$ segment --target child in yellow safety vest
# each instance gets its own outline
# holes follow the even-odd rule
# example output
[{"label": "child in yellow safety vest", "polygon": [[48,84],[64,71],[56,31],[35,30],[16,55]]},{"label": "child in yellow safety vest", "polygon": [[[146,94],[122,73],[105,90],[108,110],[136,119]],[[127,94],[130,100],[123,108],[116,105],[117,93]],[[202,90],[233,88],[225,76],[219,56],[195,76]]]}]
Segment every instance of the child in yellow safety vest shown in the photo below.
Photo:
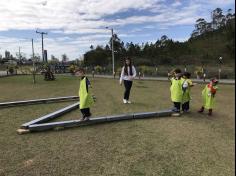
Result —
[{"label": "child in yellow safety vest", "polygon": [[202,92],[203,104],[203,105],[199,111],[197,112],[201,113],[204,112],[204,109],[208,109],[208,115],[211,116],[212,114],[213,109],[215,102],[215,96],[218,89],[217,84],[218,84],[218,80],[215,78],[213,78],[208,85],[206,85]]},{"label": "child in yellow safety vest", "polygon": [[193,87],[195,85],[190,78],[191,77],[191,73],[187,72],[184,72],[182,78],[182,111],[184,112],[188,112],[190,108],[191,92],[191,87]]},{"label": "child in yellow safety vest", "polygon": [[83,116],[81,120],[89,120],[89,118],[91,115],[90,111],[90,107],[92,106],[94,102],[93,98],[90,93],[89,89],[91,86],[90,81],[88,79],[85,75],[85,70],[82,68],[81,68],[76,71],[76,75],[80,77],[81,78],[80,83],[79,93],[80,103],[80,110]]},{"label": "child in yellow safety vest", "polygon": [[181,75],[182,77],[181,70],[179,69],[175,69],[175,70],[171,72],[173,73],[168,73],[168,77],[170,77],[168,78],[173,77],[170,79],[171,83],[170,91],[171,95],[171,101],[173,102],[174,106],[174,107],[173,111],[177,113],[180,113],[181,104],[182,102],[182,86]]}]

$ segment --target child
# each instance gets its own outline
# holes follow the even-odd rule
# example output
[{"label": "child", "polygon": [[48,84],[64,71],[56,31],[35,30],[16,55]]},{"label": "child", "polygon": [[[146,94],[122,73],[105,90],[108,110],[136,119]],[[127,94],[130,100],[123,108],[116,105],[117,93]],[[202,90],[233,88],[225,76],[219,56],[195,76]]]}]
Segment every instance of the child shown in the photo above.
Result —
[{"label": "child", "polygon": [[85,75],[85,70],[82,68],[81,68],[76,71],[76,76],[77,74],[80,78],[81,77],[79,93],[80,103],[80,109],[83,116],[81,120],[89,120],[89,118],[91,115],[90,111],[90,107],[92,106],[94,102],[93,98],[90,94],[89,88],[91,87],[90,81],[88,79]]},{"label": "child", "polygon": [[203,101],[203,105],[199,111],[198,112],[200,113],[204,112],[204,109],[208,109],[209,110],[208,115],[211,116],[212,114],[213,107],[215,102],[215,95],[218,88],[217,85],[218,84],[218,80],[215,78],[213,78],[208,85],[207,84],[202,92]]},{"label": "child", "polygon": [[182,95],[183,93],[182,102],[182,111],[184,112],[188,112],[190,108],[190,102],[191,98],[190,93],[191,87],[192,87],[196,84],[192,83],[192,81],[190,79],[191,75],[192,74],[188,72],[184,72],[182,79],[182,92],[183,90]]},{"label": "child", "polygon": [[177,113],[180,113],[180,109],[182,100],[182,88],[181,75],[182,77],[181,72],[181,70],[179,69],[175,69],[172,73],[168,73],[169,78],[171,76],[172,76],[171,81],[171,85],[170,89],[171,95],[171,99],[174,105],[174,109],[173,111]]}]

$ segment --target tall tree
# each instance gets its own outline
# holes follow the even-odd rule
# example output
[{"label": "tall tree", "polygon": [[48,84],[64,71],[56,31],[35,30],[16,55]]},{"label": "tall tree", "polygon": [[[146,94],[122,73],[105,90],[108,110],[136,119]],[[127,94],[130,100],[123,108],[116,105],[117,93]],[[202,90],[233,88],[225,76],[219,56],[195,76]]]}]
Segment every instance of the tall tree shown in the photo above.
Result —
[{"label": "tall tree", "polygon": [[63,54],[62,57],[62,62],[68,62],[69,60],[69,59],[66,54]]}]

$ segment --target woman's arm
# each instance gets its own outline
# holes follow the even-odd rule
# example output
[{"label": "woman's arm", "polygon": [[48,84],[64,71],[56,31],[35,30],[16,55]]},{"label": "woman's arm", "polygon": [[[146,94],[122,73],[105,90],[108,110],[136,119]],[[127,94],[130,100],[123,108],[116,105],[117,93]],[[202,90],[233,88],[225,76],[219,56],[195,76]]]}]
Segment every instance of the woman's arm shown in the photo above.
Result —
[{"label": "woman's arm", "polygon": [[124,74],[124,67],[122,67],[122,69],[120,79],[120,83],[121,85],[123,80]]},{"label": "woman's arm", "polygon": [[131,77],[135,78],[137,74],[136,70],[134,66],[132,66],[132,68],[133,76]]}]

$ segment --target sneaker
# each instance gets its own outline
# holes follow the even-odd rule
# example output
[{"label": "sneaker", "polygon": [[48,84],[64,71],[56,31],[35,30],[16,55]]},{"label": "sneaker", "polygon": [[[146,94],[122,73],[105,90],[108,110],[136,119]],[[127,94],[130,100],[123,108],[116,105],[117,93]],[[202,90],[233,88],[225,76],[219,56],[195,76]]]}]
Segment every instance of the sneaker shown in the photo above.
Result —
[{"label": "sneaker", "polygon": [[86,120],[85,119],[85,117],[83,117],[79,120],[82,121]]},{"label": "sneaker", "polygon": [[128,103],[126,99],[123,99],[123,103],[126,104]]},{"label": "sneaker", "polygon": [[129,104],[133,103],[132,102],[128,100],[127,103]]},{"label": "sneaker", "polygon": [[183,110],[183,113],[190,113],[190,110]]},{"label": "sneaker", "polygon": [[90,117],[85,117],[84,121],[89,121],[90,119]]}]

